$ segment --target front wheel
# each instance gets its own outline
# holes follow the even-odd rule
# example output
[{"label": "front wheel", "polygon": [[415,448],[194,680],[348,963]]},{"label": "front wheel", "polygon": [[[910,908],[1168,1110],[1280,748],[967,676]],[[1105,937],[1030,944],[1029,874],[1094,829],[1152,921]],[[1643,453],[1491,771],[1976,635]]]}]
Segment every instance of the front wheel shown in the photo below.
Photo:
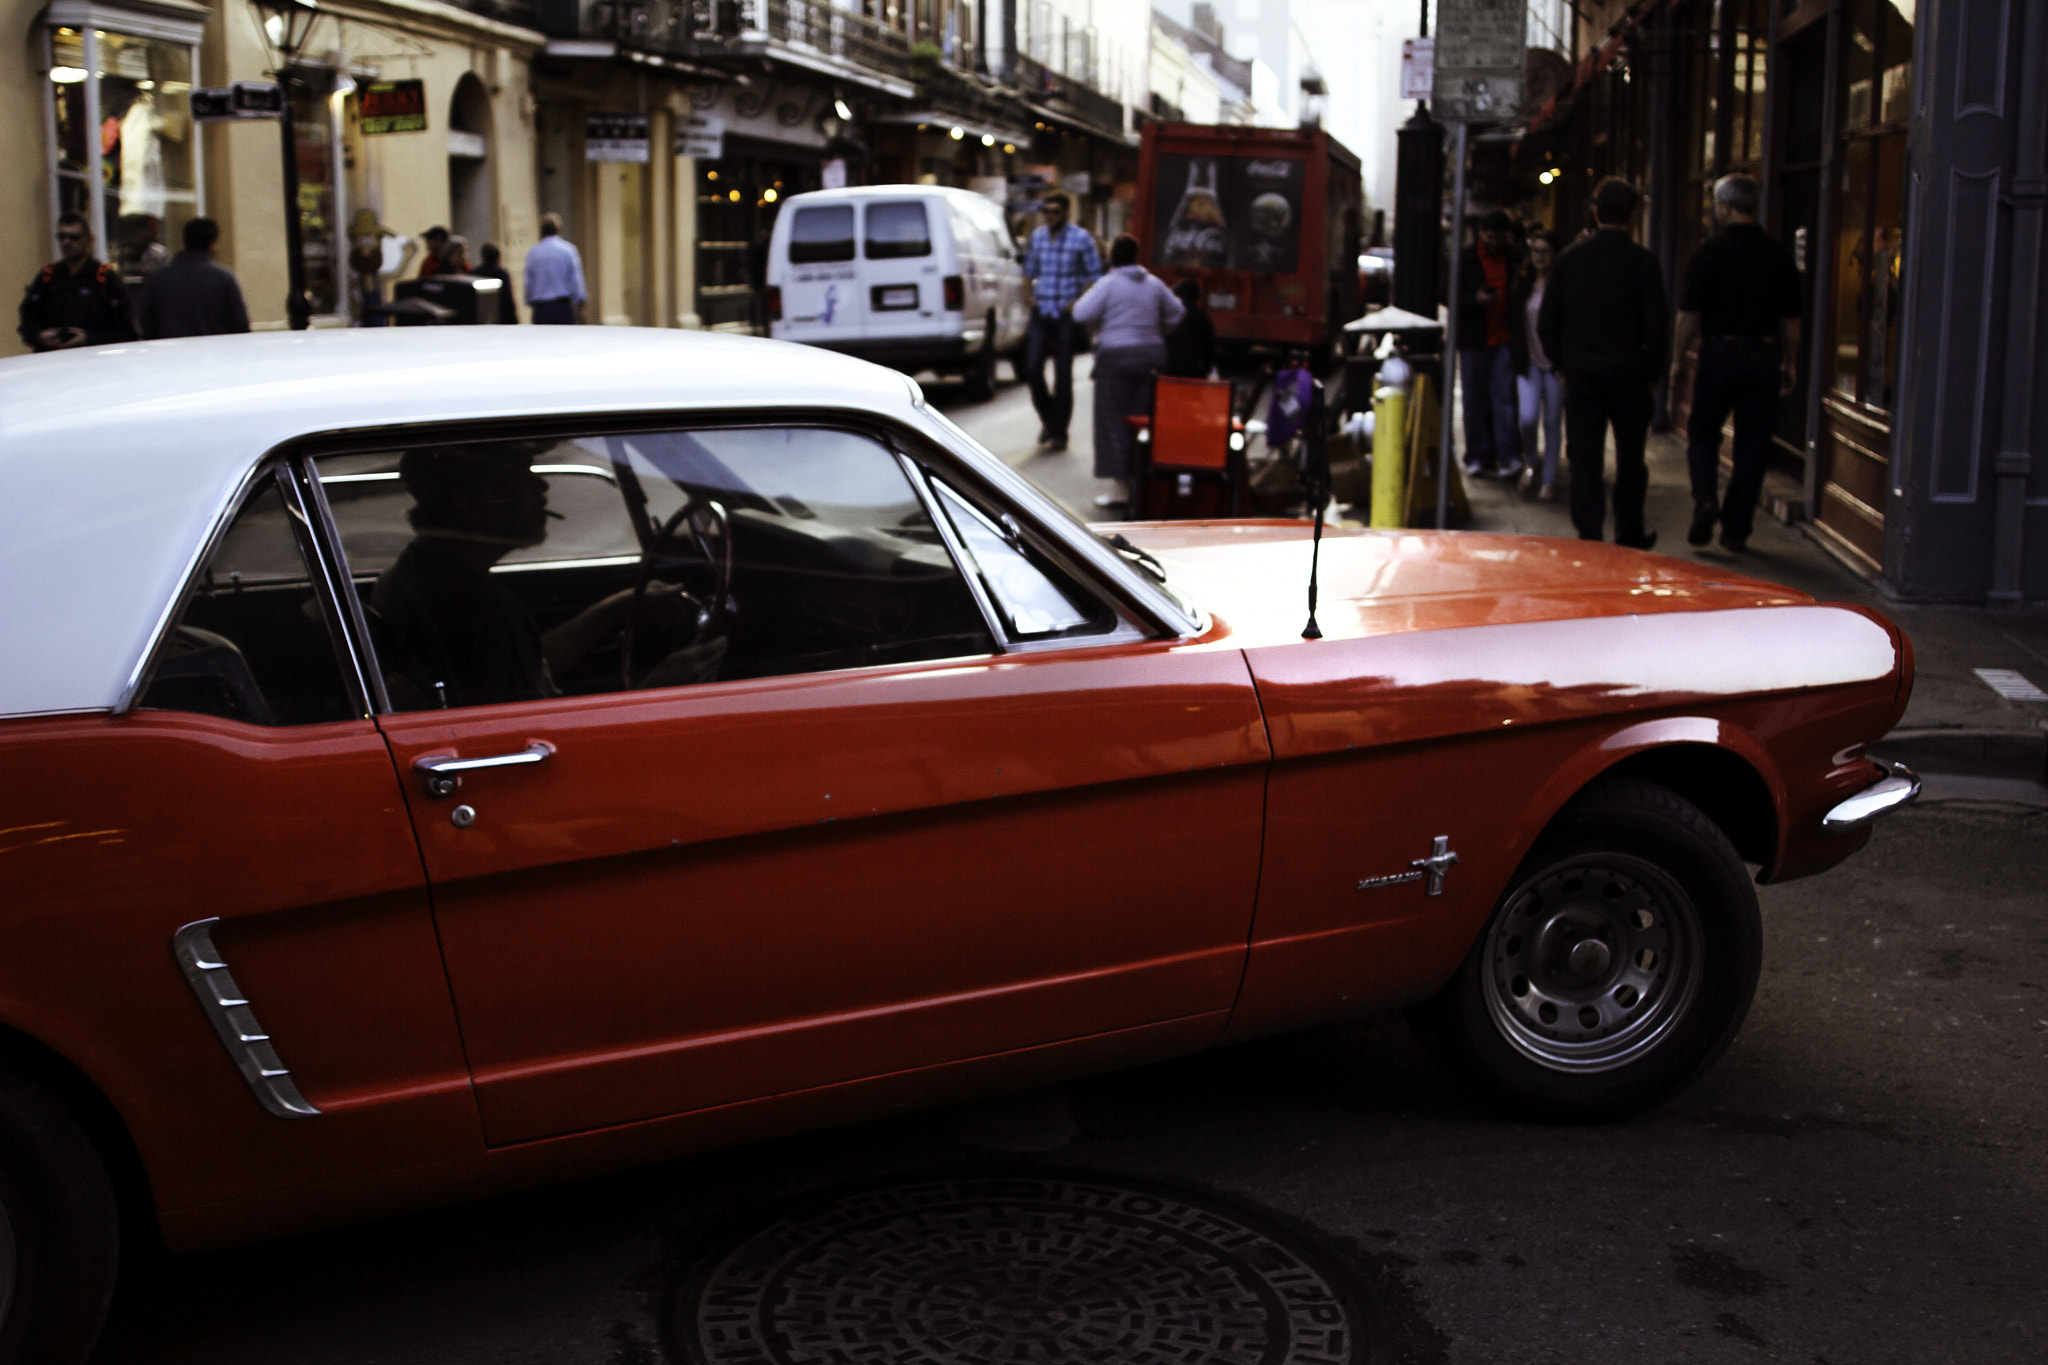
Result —
[{"label": "front wheel", "polygon": [[1530,853],[1455,977],[1438,996],[1411,1011],[1411,1022],[1433,1051],[1483,1082],[1495,1096],[1520,1113],[1555,1119],[1613,1118],[1664,1101],[1696,1079],[1728,1047],[1748,1010],[1761,968],[1761,927],[1753,883],[1727,836],[1696,807],[1662,786],[1635,779],[1607,779],[1568,805]]},{"label": "front wheel", "polygon": [[0,1365],[75,1365],[88,1357],[111,1300],[119,1248],[117,1206],[106,1171],[91,1143],[61,1104],[40,1085],[23,1076],[0,1071]]}]

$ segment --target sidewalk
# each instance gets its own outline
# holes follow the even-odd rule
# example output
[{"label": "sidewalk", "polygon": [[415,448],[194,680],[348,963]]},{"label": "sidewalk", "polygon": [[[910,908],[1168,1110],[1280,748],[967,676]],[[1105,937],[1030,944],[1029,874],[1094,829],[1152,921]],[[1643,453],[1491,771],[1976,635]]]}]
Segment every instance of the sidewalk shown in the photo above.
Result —
[{"label": "sidewalk", "polygon": [[[1978,669],[2012,670],[2048,691],[2048,607],[2008,610],[1911,604],[1890,600],[1795,526],[1783,525],[1761,508],[1746,553],[1732,556],[1715,544],[1695,550],[1683,541],[1692,511],[1683,437],[1671,432],[1650,436],[1647,524],[1660,532],[1657,553],[1718,565],[1799,590],[1821,600],[1856,602],[1877,609],[1898,624],[1914,644],[1917,680],[1907,712],[1878,752],[1925,773],[1990,780],[1991,785],[1945,783],[1957,795],[1974,792],[1997,800],[1999,782],[2031,782],[2048,798],[2048,702],[2008,701],[1974,672]],[[1473,515],[1469,529],[1560,536],[1574,535],[1560,469],[1560,499],[1549,504],[1522,497],[1509,482],[1467,480]]]}]

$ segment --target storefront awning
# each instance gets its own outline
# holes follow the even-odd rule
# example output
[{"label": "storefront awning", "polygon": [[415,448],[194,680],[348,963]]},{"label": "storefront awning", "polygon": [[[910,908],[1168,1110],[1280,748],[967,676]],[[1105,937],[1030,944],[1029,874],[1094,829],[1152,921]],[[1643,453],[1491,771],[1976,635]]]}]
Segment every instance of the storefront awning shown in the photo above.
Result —
[{"label": "storefront awning", "polygon": [[1082,134],[1122,144],[1136,140],[1126,136],[1121,130],[1111,130],[1090,123],[1072,114],[1055,110],[1026,99],[1025,107],[1037,118]]},{"label": "storefront awning", "polygon": [[1577,91],[1612,64],[1622,53],[1631,34],[1651,17],[1662,6],[1680,4],[1683,0],[1634,0],[1608,30],[1606,36],[1579,61],[1570,86],[1550,98],[1529,120],[1526,132],[1534,133],[1562,116],[1568,110]]}]

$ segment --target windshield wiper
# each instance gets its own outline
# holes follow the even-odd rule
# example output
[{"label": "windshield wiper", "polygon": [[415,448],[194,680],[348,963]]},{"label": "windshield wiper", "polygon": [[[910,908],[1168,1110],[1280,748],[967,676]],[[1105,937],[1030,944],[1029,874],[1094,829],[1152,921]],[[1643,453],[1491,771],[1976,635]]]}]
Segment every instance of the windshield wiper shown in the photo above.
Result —
[{"label": "windshield wiper", "polygon": [[1166,583],[1167,576],[1162,565],[1153,555],[1137,546],[1120,533],[1113,533],[1099,537],[1131,562],[1137,565],[1156,581],[1162,584]]}]

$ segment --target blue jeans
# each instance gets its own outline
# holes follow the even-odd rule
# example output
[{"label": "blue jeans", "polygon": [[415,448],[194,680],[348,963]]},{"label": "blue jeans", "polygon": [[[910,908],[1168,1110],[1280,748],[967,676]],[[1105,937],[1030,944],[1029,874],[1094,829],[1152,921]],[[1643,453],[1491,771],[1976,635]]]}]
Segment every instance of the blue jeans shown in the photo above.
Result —
[{"label": "blue jeans", "polygon": [[[1064,439],[1068,431],[1073,407],[1072,374],[1076,324],[1070,315],[1053,316],[1034,310],[1026,340],[1024,370],[1033,405],[1046,432],[1052,437]],[[1049,392],[1044,379],[1044,366],[1049,354],[1053,361],[1055,379]]]},{"label": "blue jeans", "polygon": [[1521,449],[1516,380],[1509,348],[1505,344],[1493,347],[1459,348],[1460,380],[1462,386],[1466,465],[1482,467],[1492,465],[1507,473],[1519,468]]},{"label": "blue jeans", "polygon": [[1554,484],[1562,443],[1564,388],[1561,376],[1554,370],[1541,368],[1532,364],[1529,373],[1517,377],[1517,384],[1520,401],[1519,414],[1523,446],[1527,459],[1534,460],[1537,447],[1536,430],[1540,419],[1543,431],[1540,483],[1547,488]]}]

